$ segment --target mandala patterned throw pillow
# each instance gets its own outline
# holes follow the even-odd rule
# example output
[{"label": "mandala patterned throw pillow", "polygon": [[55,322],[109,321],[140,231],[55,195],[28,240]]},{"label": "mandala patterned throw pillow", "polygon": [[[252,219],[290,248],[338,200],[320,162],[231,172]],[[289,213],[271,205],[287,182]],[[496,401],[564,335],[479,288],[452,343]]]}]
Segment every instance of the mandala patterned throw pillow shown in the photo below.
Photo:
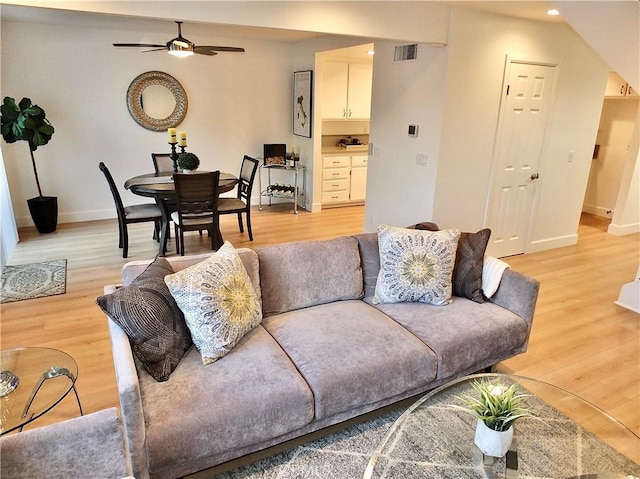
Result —
[{"label": "mandala patterned throw pillow", "polygon": [[242,261],[233,247],[228,241],[207,260],[165,277],[165,281],[171,293],[184,314],[193,342],[200,352],[203,364],[210,364],[229,353],[245,334],[260,324],[262,317],[261,306]]},{"label": "mandala patterned throw pillow", "polygon": [[459,230],[450,230],[430,231],[410,229],[381,225],[378,229],[378,238],[380,257],[380,268],[373,300],[374,304],[406,302],[421,302],[437,305],[445,305],[451,302],[452,288],[452,274],[455,262],[457,245],[460,234]]}]

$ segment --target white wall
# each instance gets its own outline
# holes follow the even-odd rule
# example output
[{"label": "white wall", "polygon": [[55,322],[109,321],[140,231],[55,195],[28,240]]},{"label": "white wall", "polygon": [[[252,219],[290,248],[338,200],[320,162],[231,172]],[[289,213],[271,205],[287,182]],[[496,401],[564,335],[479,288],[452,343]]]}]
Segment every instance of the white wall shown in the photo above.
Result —
[{"label": "white wall", "polygon": [[619,194],[617,200],[613,217],[608,229],[609,234],[621,235],[640,232],[640,122],[640,108],[636,112],[635,125],[623,171]]},{"label": "white wall", "polygon": [[636,91],[640,90],[640,3],[636,0],[611,0],[599,1],[553,0],[549,3],[559,10],[562,16],[591,46],[611,66],[611,70],[618,72]]},{"label": "white wall", "polygon": [[[374,90],[370,142],[380,148],[379,159],[374,156],[370,163],[366,220],[366,230],[374,230],[379,223],[395,220],[396,224],[408,224],[432,219],[442,227],[456,227],[472,232],[483,227],[490,183],[492,159],[506,56],[523,60],[559,63],[558,97],[546,154],[542,161],[539,197],[536,220],[533,224],[527,249],[545,248],[575,242],[576,234],[607,75],[606,64],[568,26],[521,20],[458,8],[453,8],[448,47],[435,51],[419,50],[420,64],[404,74],[413,81],[412,95],[401,96],[388,103],[382,103],[374,97],[382,90],[402,90],[404,84],[390,72],[398,68],[386,60],[376,58],[374,66]],[[418,142],[405,136],[408,120],[420,122]],[[427,169],[416,166],[415,155],[421,150],[429,155]],[[570,150],[575,151],[573,163],[567,161]]]},{"label": "white wall", "polygon": [[638,108],[638,100],[628,100],[606,99],[603,106],[596,143],[600,146],[598,157],[592,161],[588,184],[582,211],[604,217],[611,217],[615,207],[625,166],[629,156],[630,144],[635,125],[636,115]]},{"label": "white wall", "polygon": [[[374,232],[381,223],[403,226],[432,218],[440,144],[448,49],[419,43],[417,60],[393,62],[395,43],[387,42],[376,42],[375,48],[372,103],[369,141],[372,148],[368,164],[365,230]],[[419,126],[417,137],[408,137],[408,128],[410,124]],[[428,156],[426,166],[416,165],[417,154]]]},{"label": "white wall", "polygon": [[[126,178],[152,170],[150,153],[168,151],[166,132],[152,132],[137,125],[129,115],[126,104],[126,91],[131,81],[142,72],[160,69],[179,80],[187,92],[189,104],[186,118],[178,128],[188,133],[189,150],[199,155],[202,169],[216,169],[236,173],[243,154],[261,156],[263,143],[279,142],[291,144],[291,94],[293,66],[291,45],[279,42],[233,41],[217,38],[191,38],[198,44],[241,44],[247,51],[243,54],[220,54],[214,57],[196,56],[185,59],[177,59],[161,52],[143,53],[136,49],[115,49],[110,43],[130,39],[126,31],[38,24],[4,22],[2,30],[2,96],[28,97],[44,108],[56,131],[50,143],[35,152],[44,195],[59,196],[59,223],[114,217],[115,209],[105,180],[97,165],[103,160],[111,170],[118,185],[123,185]],[[32,224],[25,200],[37,194],[26,143],[7,144],[3,142],[2,146],[18,226]],[[125,204],[142,200],[128,192],[122,193]]]}]

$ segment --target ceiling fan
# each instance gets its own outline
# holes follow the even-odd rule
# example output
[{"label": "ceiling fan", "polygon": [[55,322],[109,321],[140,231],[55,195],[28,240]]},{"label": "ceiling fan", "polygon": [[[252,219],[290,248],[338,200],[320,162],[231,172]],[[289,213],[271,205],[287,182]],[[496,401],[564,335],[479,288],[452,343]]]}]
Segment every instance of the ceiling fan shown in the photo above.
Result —
[{"label": "ceiling fan", "polygon": [[166,50],[169,54],[180,57],[184,57],[192,55],[195,53],[211,56],[215,55],[219,52],[245,52],[244,48],[237,47],[217,46],[197,46],[192,42],[183,37],[181,33],[181,21],[174,22],[178,25],[178,36],[164,44],[148,44],[126,43],[112,43],[116,47],[132,47],[151,48],[145,52]]}]

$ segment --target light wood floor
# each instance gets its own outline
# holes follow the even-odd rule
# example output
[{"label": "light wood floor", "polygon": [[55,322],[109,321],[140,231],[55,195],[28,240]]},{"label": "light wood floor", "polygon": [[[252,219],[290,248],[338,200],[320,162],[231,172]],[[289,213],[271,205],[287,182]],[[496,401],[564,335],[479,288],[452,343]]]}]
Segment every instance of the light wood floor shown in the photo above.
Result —
[{"label": "light wood floor", "polygon": [[[618,237],[606,234],[607,220],[585,214],[579,230],[579,240],[577,245],[539,253],[516,256],[504,259],[515,269],[541,280],[541,288],[528,352],[499,364],[499,370],[537,378],[571,391],[603,409],[640,435],[640,316],[614,304],[621,285],[633,279],[640,261],[640,234]],[[131,225],[129,259],[123,259],[117,245],[117,223],[113,220],[61,225],[53,234],[39,235],[32,229],[20,230],[21,240],[8,264],[18,264],[62,258],[68,259],[67,292],[62,295],[0,305],[0,344],[2,349],[26,346],[38,346],[62,349],[77,359],[80,371],[77,388],[86,413],[118,405],[106,319],[94,302],[104,285],[119,282],[120,270],[125,261],[154,258],[158,245],[152,240],[150,225]],[[257,246],[288,241],[329,238],[363,231],[364,207],[336,208],[313,214],[303,211],[296,215],[291,214],[290,205],[276,205],[253,213],[254,242],[249,242],[246,234],[239,234],[235,217],[222,217],[222,234],[235,246]],[[78,415],[73,397],[68,397],[55,409],[35,423],[40,425]],[[192,233],[186,239],[186,253],[208,251],[208,237]]]}]

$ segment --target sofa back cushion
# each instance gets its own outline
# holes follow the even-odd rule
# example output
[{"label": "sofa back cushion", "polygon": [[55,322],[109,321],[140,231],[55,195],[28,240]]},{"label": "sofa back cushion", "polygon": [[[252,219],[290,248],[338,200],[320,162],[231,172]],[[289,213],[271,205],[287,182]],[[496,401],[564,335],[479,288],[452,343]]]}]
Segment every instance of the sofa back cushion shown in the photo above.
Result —
[{"label": "sofa back cushion", "polygon": [[359,299],[363,297],[363,277],[357,239],[350,237],[340,237],[332,240],[295,242],[258,248],[255,249],[259,259],[260,286],[262,291],[263,315],[276,314],[325,303],[342,300]]},{"label": "sofa back cushion", "polygon": [[377,233],[364,233],[352,236],[358,241],[361,260],[361,265],[363,270],[364,290],[364,298],[370,298],[374,296],[378,276],[380,268],[380,258]]},{"label": "sofa back cushion", "polygon": [[[259,301],[261,300],[261,295],[258,257],[254,250],[247,248],[237,248],[236,251],[240,257],[250,279]],[[192,266],[209,258],[213,253],[195,254],[194,255],[165,257],[175,273],[185,268]],[[147,260],[139,260],[126,263],[122,269],[121,276],[123,285],[128,285],[147,268],[151,261]]]}]

